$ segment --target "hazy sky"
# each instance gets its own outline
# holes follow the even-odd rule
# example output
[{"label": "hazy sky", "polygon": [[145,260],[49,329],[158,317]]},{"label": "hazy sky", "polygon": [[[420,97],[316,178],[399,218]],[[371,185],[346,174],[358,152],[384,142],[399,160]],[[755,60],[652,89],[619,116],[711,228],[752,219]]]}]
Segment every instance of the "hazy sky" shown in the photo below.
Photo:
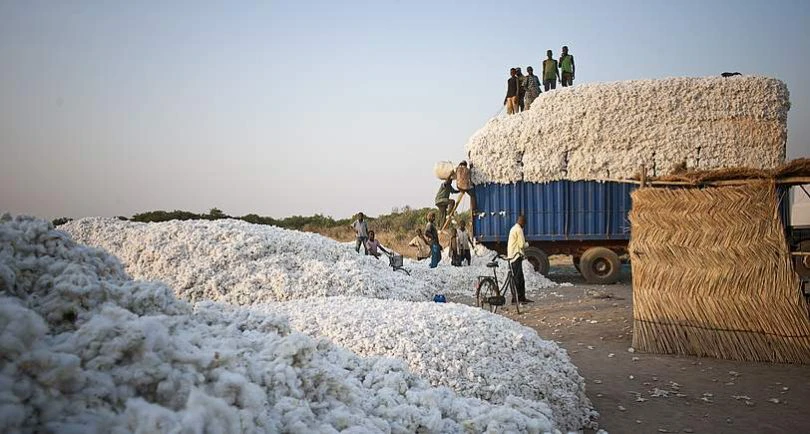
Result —
[{"label": "hazy sky", "polygon": [[0,210],[43,216],[131,215],[140,211],[182,209],[200,212],[215,206],[234,216],[252,212],[276,217],[320,212],[342,218],[362,209],[373,215],[401,205],[432,206],[437,183],[431,171],[435,160],[460,160],[468,137],[501,107],[509,66],[538,65],[546,50],[569,45],[577,66],[577,83],[663,77],[716,75],[725,71],[770,75],[786,81],[791,93],[788,154],[793,157],[810,155],[810,1],[577,1],[571,2],[313,1],[22,1],[0,0]]}]

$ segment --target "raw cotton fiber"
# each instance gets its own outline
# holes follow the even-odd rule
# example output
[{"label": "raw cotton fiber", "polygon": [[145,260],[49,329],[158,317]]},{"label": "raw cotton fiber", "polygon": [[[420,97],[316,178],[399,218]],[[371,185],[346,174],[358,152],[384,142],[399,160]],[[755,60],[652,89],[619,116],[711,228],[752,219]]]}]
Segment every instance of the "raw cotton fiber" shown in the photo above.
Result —
[{"label": "raw cotton fiber", "polygon": [[552,342],[542,340],[535,331],[499,315],[492,314],[482,309],[454,303],[407,302],[350,297],[332,297],[293,301],[264,307],[268,312],[288,314],[292,327],[316,337],[326,337],[335,343],[363,356],[387,356],[405,360],[412,371],[435,386],[447,386],[463,396],[479,398],[495,403],[504,403],[512,396],[549,405],[558,430],[577,430],[587,425],[595,414],[586,395],[584,382],[565,351]]},{"label": "raw cotton fiber", "polygon": [[435,388],[408,371],[402,362],[391,358],[361,357],[327,342],[292,331],[284,317],[205,302],[193,307],[174,298],[171,289],[159,283],[130,280],[117,259],[99,250],[78,245],[44,221],[4,216],[0,220],[0,432],[118,433],[143,432],[251,433],[256,432],[495,432],[553,432],[561,424],[546,403],[508,396],[500,406],[473,398],[462,398],[446,387]]},{"label": "raw cotton fiber", "polygon": [[[210,300],[240,305],[314,297],[340,295],[416,301],[429,300],[437,293],[453,296],[472,296],[478,275],[492,275],[485,263],[491,256],[486,249],[478,250],[473,261],[475,267],[452,267],[445,264],[436,269],[430,269],[426,261],[405,261],[405,267],[410,270],[411,276],[393,271],[385,257],[379,259],[355,253],[353,244],[340,243],[320,235],[231,220],[204,221],[174,221],[162,223],[139,223],[101,218],[89,218],[70,222],[59,227],[80,242],[104,249],[120,258],[134,278],[162,280],[176,289],[178,297],[188,301]],[[526,280],[528,293],[557,285],[526,265]],[[501,267],[502,279],[507,267]]]},{"label": "raw cotton fiber", "polygon": [[787,114],[790,106],[788,89],[783,82],[773,78],[738,76],[734,77],[675,78],[577,85],[544,93],[533,103],[531,109],[517,115],[494,118],[472,136],[466,146],[473,169],[474,183],[545,182],[564,179],[573,180],[624,179],[633,177],[644,164],[651,176],[668,175],[683,168],[701,170],[734,167],[771,168],[784,163],[787,134]]}]

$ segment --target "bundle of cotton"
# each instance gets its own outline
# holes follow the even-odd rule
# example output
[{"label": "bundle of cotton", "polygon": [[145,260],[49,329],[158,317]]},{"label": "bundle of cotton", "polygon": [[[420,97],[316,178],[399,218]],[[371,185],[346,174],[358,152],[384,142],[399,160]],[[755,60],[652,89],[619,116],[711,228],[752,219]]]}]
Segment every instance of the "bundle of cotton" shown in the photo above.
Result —
[{"label": "bundle of cotton", "polygon": [[[427,300],[437,293],[448,295],[472,295],[477,276],[491,273],[484,266],[460,268],[445,266],[430,270],[424,262],[406,261],[405,267],[411,269],[411,276],[394,272],[385,261],[357,254],[351,246],[319,235],[230,220],[208,221],[176,221],[161,223],[134,223],[115,219],[90,218],[73,221],[59,227],[80,242],[105,249],[122,259],[128,272],[135,278],[161,280],[176,288],[178,297],[190,301],[206,299],[240,305],[322,296],[345,295],[404,300]],[[529,289],[550,287],[556,284],[533,271],[526,283]]]},{"label": "bundle of cotton", "polygon": [[506,402],[510,396],[545,403],[551,408],[552,418],[560,430],[579,430],[596,416],[586,395],[584,381],[564,350],[552,342],[542,340],[534,331],[506,318],[478,308],[453,303],[405,302],[345,297],[332,297],[273,304],[261,308],[274,314],[287,313],[293,327],[313,336],[323,336],[360,355],[393,357],[405,360],[414,373],[429,380],[433,386],[448,386],[463,396],[479,398],[496,403]]},{"label": "bundle of cotton", "polygon": [[561,424],[553,419],[552,411],[545,403],[510,396],[500,406],[472,398],[460,398],[447,388],[434,388],[408,371],[402,362],[388,358],[360,357],[327,342],[290,331],[288,322],[279,316],[204,302],[194,309],[172,297],[171,290],[161,284],[129,280],[117,260],[98,250],[78,245],[44,221],[4,216],[0,222],[0,432],[204,432],[219,433],[250,432],[339,432],[551,432]]},{"label": "bundle of cotton", "polygon": [[787,86],[779,80],[762,77],[675,78],[580,85],[544,93],[535,102],[530,110],[517,115],[492,119],[469,139],[467,150],[474,167],[473,176],[476,183],[507,183],[519,181],[544,182],[562,179],[581,180],[629,178],[636,174],[641,165],[645,165],[651,175],[666,175],[683,166],[700,170],[733,167],[772,168],[784,162],[787,132],[786,123],[790,104]]},{"label": "bundle of cotton", "polygon": [[435,292],[426,283],[392,271],[386,262],[358,254],[350,247],[317,234],[287,230],[271,226],[257,225],[235,220],[204,221],[200,220],[157,223],[140,223],[101,218],[88,218],[70,222],[60,227],[78,241],[104,249],[121,258],[130,274],[140,279],[159,279],[176,288],[178,297],[191,302],[205,299],[239,305],[319,296],[348,295],[408,300],[426,300]]}]

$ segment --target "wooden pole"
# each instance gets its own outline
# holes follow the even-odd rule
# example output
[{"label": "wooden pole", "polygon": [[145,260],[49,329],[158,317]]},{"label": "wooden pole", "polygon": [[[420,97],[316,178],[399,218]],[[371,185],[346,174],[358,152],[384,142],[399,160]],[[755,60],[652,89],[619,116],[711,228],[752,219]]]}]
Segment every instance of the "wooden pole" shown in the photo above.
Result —
[{"label": "wooden pole", "polygon": [[452,217],[463,199],[465,193],[463,190],[458,196],[455,204],[451,211],[448,213],[446,213],[445,221],[442,226],[440,231],[444,231],[450,221],[451,221]]}]

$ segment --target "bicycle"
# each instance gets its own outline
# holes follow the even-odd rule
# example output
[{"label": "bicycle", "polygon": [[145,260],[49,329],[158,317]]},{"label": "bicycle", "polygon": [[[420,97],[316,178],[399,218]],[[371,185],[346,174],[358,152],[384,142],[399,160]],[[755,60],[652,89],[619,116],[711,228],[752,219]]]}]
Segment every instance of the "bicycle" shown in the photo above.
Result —
[{"label": "bicycle", "polygon": [[[502,287],[499,288],[498,278],[496,270],[499,266],[496,259],[505,260],[508,264],[508,260],[504,255],[496,254],[486,266],[493,270],[493,276],[478,276],[478,283],[476,289],[476,306],[483,308],[488,304],[490,312],[496,313],[498,307],[506,305],[506,298],[507,290],[509,290],[513,300],[518,301],[517,293],[511,268],[509,267],[507,275]],[[520,314],[519,302],[515,304],[517,314]]]},{"label": "bicycle", "polygon": [[390,253],[383,251],[389,259],[389,264],[396,273],[398,271],[410,276],[410,271],[403,267],[403,257],[395,252]]}]

